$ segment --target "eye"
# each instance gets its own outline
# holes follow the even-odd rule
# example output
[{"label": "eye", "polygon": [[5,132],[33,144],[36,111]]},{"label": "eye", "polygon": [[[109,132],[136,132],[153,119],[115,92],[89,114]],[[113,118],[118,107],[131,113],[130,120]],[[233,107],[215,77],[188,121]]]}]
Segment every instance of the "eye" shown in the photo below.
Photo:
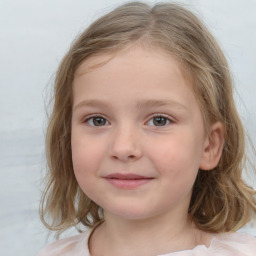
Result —
[{"label": "eye", "polygon": [[171,118],[169,118],[163,115],[157,114],[158,115],[154,115],[149,121],[148,124],[154,126],[166,126],[166,125],[171,123],[173,121],[169,119]]},{"label": "eye", "polygon": [[85,123],[88,123],[89,126],[105,126],[106,124],[110,124],[109,123],[104,117],[97,115],[89,117],[84,120]]}]

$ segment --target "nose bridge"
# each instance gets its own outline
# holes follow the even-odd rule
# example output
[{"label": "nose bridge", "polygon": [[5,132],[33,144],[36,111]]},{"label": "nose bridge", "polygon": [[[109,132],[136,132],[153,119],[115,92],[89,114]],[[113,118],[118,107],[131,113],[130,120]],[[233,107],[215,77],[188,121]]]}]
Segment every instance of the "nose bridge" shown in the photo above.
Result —
[{"label": "nose bridge", "polygon": [[139,138],[139,127],[138,127],[130,122],[126,121],[124,121],[115,127],[113,130],[111,146],[111,155],[115,158],[124,161],[131,159],[138,159],[141,155],[141,150]]}]

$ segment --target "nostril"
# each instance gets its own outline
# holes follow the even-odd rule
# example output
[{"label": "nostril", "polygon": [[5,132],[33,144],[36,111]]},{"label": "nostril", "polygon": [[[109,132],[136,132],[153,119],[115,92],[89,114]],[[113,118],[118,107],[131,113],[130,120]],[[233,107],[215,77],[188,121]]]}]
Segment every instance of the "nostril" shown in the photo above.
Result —
[{"label": "nostril", "polygon": [[135,155],[124,155],[126,154],[122,155],[120,154],[118,155],[113,155],[112,158],[118,160],[125,161],[129,161],[134,160],[140,157],[138,155],[138,157]]}]

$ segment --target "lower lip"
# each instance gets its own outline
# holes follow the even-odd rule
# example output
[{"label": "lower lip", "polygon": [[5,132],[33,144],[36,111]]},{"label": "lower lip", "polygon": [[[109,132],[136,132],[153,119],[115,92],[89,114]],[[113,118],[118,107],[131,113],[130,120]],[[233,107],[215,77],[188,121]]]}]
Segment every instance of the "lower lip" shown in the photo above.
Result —
[{"label": "lower lip", "polygon": [[141,186],[150,182],[153,179],[120,179],[106,178],[107,181],[112,185],[118,188],[125,189],[133,189]]}]

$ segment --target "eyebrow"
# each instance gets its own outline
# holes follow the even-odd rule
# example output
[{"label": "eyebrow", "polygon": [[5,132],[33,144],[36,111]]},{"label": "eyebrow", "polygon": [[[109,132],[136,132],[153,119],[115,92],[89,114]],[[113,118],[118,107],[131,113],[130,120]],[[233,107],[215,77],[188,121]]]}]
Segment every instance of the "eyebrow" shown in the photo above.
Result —
[{"label": "eyebrow", "polygon": [[[150,107],[156,107],[167,106],[174,107],[180,109],[186,110],[188,109],[186,106],[179,102],[172,100],[167,99],[159,100],[153,99],[149,99],[147,100],[142,100],[136,103],[135,108],[139,110],[140,109]],[[102,100],[94,99],[92,100],[84,100],[79,103],[74,107],[73,111],[75,111],[80,108],[83,107],[100,107],[108,109],[110,108],[110,104],[107,102]]]}]

